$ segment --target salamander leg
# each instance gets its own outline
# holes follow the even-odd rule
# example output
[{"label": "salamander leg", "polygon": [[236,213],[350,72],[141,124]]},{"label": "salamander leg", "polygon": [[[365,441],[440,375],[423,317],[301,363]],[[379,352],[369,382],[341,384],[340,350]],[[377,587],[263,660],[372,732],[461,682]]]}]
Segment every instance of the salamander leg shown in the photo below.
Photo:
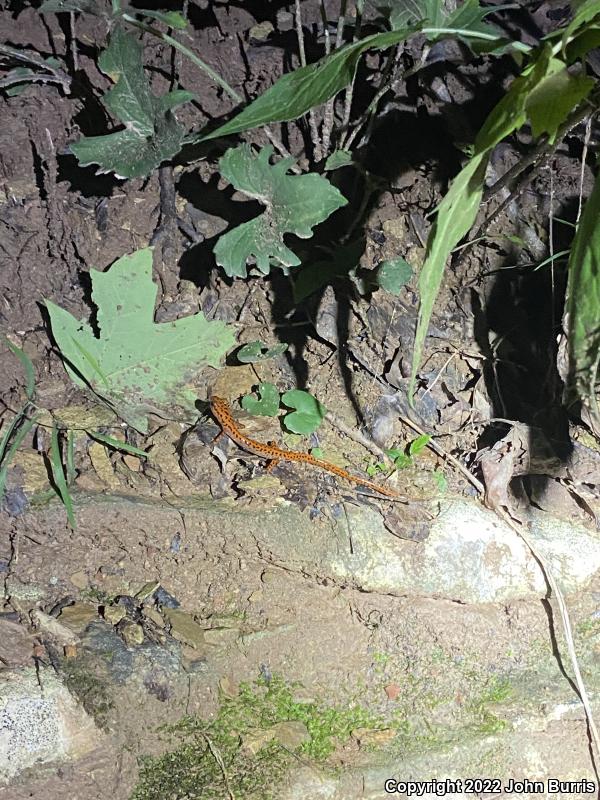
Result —
[{"label": "salamander leg", "polygon": [[220,440],[224,435],[225,434],[224,430],[220,430],[217,435],[213,438],[212,442],[213,444]]}]

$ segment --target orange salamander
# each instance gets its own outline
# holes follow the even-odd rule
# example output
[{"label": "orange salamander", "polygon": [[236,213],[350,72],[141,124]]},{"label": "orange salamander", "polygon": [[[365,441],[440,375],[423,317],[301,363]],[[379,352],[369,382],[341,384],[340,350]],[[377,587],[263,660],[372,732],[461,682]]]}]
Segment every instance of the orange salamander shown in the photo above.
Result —
[{"label": "orange salamander", "polygon": [[222,430],[219,436],[225,434],[243,449],[251,453],[268,459],[270,468],[282,460],[303,462],[334,474],[346,480],[365,487],[391,498],[407,501],[406,497],[392,490],[360,477],[353,475],[344,469],[326,461],[317,458],[307,453],[285,450],[278,447],[273,443],[263,443],[250,438],[240,430],[234,419],[228,401],[214,395],[210,399],[211,411]]}]

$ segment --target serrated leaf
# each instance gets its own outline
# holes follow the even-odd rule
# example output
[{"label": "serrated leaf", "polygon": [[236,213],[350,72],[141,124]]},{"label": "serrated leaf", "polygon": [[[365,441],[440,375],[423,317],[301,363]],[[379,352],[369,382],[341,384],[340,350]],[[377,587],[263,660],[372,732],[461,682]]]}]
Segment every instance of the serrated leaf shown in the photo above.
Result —
[{"label": "serrated leaf", "polygon": [[443,0],[374,0],[373,5],[382,11],[388,16],[391,27],[395,30],[402,29],[412,24],[427,20],[430,24],[438,25],[443,17]]},{"label": "serrated leaf", "polygon": [[162,162],[171,158],[181,149],[185,132],[171,112],[177,106],[193,98],[192,94],[181,89],[156,98],[152,93],[143,68],[141,44],[118,25],[112,33],[109,46],[100,56],[99,66],[116,84],[103,98],[103,103],[115,117],[125,125],[125,129],[104,136],[84,137],[70,147],[82,165],[98,164],[101,172],[115,172],[118,177],[125,178],[140,177],[147,175]]},{"label": "serrated leaf", "polygon": [[310,238],[314,227],[348,202],[324,177],[314,174],[290,176],[286,174],[293,161],[289,159],[283,159],[273,165],[269,164],[273,149],[269,146],[255,154],[248,144],[228,150],[220,160],[220,173],[237,189],[266,206],[265,212],[260,216],[235,228],[220,237],[214,249],[216,261],[229,276],[246,277],[246,263],[253,258],[258,268],[265,274],[269,272],[272,261],[284,266],[299,266],[300,260],[284,243],[284,234],[292,233],[302,238]]},{"label": "serrated leaf", "polygon": [[264,344],[260,341],[256,341],[247,344],[240,348],[237,354],[237,358],[240,363],[257,363],[277,357],[287,350],[288,345],[283,342],[272,347]]},{"label": "serrated leaf", "polygon": [[497,6],[489,8],[482,8],[477,0],[465,0],[453,13],[447,14],[442,0],[375,0],[374,5],[378,8],[385,11],[394,30],[402,29],[412,24],[421,24],[428,39],[434,41],[454,35],[462,40],[476,51],[494,49],[504,42],[499,31],[491,24],[484,22],[484,18],[489,14],[500,10],[507,6]]},{"label": "serrated leaf", "polygon": [[284,423],[287,429],[294,433],[308,435],[314,432],[320,425],[327,412],[327,408],[308,392],[296,389],[284,393],[281,398],[282,401],[286,406],[297,409],[284,417]]},{"label": "serrated leaf", "polygon": [[207,135],[200,138],[201,141],[233,134],[276,121],[290,121],[304,114],[311,108],[325,102],[339,92],[352,81],[359,59],[363,52],[371,48],[386,48],[400,43],[417,29],[413,28],[402,31],[390,31],[369,36],[359,41],[340,48],[319,61],[283,75],[278,81],[229,122]]},{"label": "serrated leaf", "polygon": [[376,283],[383,289],[394,295],[399,295],[402,287],[406,285],[413,275],[413,270],[409,263],[402,257],[384,261],[379,265],[376,275]]},{"label": "serrated leaf", "polygon": [[596,424],[600,429],[600,418],[596,396],[600,354],[600,178],[596,178],[592,193],[587,201],[572,244],[568,267],[567,303],[569,370],[565,394],[568,405],[578,399],[593,412],[596,418]]},{"label": "serrated leaf", "polygon": [[71,378],[82,388],[89,387],[127,422],[142,433],[147,431],[146,413],[151,410],[168,416],[173,414],[173,406],[180,406],[184,412],[194,412],[194,399],[185,387],[186,382],[205,366],[217,367],[223,355],[234,343],[234,335],[223,322],[209,322],[201,312],[169,323],[155,323],[153,319],[157,288],[152,279],[152,254],[149,248],[119,259],[107,272],[91,271],[92,299],[97,307],[97,321],[101,336],[97,339],[90,324],[76,319],[65,310],[46,300],[53,334]]},{"label": "serrated leaf", "polygon": [[127,33],[120,25],[112,31],[108,48],[99,56],[98,65],[100,70],[116,84],[102,98],[103,105],[123,123],[142,136],[149,136],[153,134],[154,111],[149,84],[144,73],[142,58],[142,46],[133,35]]},{"label": "serrated leaf", "polygon": [[243,396],[241,403],[243,409],[252,414],[258,416],[267,416],[272,417],[276,416],[279,409],[280,399],[280,395],[275,385],[271,383],[259,383],[258,390],[259,400],[250,395]]}]

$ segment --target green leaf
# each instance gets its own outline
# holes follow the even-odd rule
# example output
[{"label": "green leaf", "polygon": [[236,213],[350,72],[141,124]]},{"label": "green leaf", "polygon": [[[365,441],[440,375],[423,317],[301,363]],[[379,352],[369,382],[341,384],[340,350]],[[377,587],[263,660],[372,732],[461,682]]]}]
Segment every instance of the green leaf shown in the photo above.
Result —
[{"label": "green leaf", "polygon": [[221,358],[234,343],[234,335],[224,323],[218,321],[210,322],[200,313],[171,322],[156,324],[153,319],[157,288],[152,281],[152,251],[145,249],[120,259],[105,273],[91,269],[92,299],[97,307],[97,322],[101,338],[96,338],[91,324],[76,319],[65,310],[46,300],[53,334],[71,378],[82,388],[89,387],[126,421],[139,431],[147,432],[147,411],[173,416],[173,405],[193,413],[195,399],[185,387],[186,382],[205,366],[218,367]]},{"label": "green leaf", "polygon": [[238,361],[242,363],[256,363],[277,357],[287,350],[288,345],[283,342],[272,347],[266,345],[259,341],[255,341],[247,344],[240,348],[237,354]]},{"label": "green leaf", "polygon": [[567,405],[579,400],[593,412],[600,428],[600,416],[597,405],[596,390],[600,356],[600,178],[597,177],[591,195],[587,201],[572,244],[568,267],[567,303],[569,372],[565,390]]},{"label": "green leaf", "polygon": [[419,276],[420,304],[414,343],[412,367],[408,393],[412,404],[417,372],[434,303],[442,281],[445,264],[453,249],[468,231],[475,220],[483,192],[483,183],[490,151],[503,139],[526,122],[526,104],[531,91],[550,74],[557,71],[550,45],[546,45],[537,58],[511,86],[509,90],[488,116],[476,139],[474,156],[454,179],[439,207],[436,220],[428,238],[426,258]]},{"label": "green leaf", "polygon": [[419,275],[419,289],[420,301],[413,353],[412,371],[408,391],[411,402],[416,380],[416,373],[420,362],[426,335],[433,308],[442,280],[446,261],[452,250],[469,230],[475,219],[482,195],[489,149],[473,158],[454,179],[447,193],[439,206],[436,220],[429,236],[425,261]]},{"label": "green leaf", "polygon": [[558,129],[573,109],[578,106],[581,101],[587,97],[595,85],[595,80],[582,74],[576,75],[570,74],[563,62],[558,61],[561,70],[550,75],[534,87],[527,98],[525,108],[531,123],[534,136],[539,137],[542,133],[547,133],[551,144],[553,143]]},{"label": "green leaf", "polygon": [[35,374],[33,365],[30,359],[27,355],[24,350],[15,345],[6,337],[1,336],[5,343],[14,355],[18,358],[22,365],[26,376],[26,395],[28,400],[32,401],[35,391]]},{"label": "green leaf", "polygon": [[322,104],[335,95],[351,82],[359,59],[363,52],[371,48],[387,48],[403,41],[417,29],[413,28],[402,31],[390,31],[369,36],[359,41],[340,48],[319,61],[284,75],[272,86],[232,120],[209,134],[200,138],[201,141],[237,133],[272,122],[293,120],[307,112],[310,108]]},{"label": "green leaf", "polygon": [[259,383],[258,390],[259,399],[258,400],[250,395],[247,395],[242,398],[242,408],[252,414],[258,416],[266,416],[273,417],[277,415],[279,409],[280,399],[279,392],[274,384],[270,383]]},{"label": "green leaf", "polygon": [[353,157],[351,152],[341,149],[337,149],[327,159],[325,165],[325,171],[332,171],[343,167],[353,165]]},{"label": "green leaf", "polygon": [[141,449],[113,437],[108,436],[95,430],[86,430],[87,434],[93,439],[115,450],[122,451],[144,458],[148,458],[148,453]]},{"label": "green leaf", "polygon": [[333,281],[336,277],[347,277],[351,271],[358,266],[365,247],[365,242],[362,238],[349,244],[336,248],[330,260],[319,261],[303,267],[295,276],[293,291],[295,303],[299,303],[314,292]]},{"label": "green leaf", "polygon": [[394,295],[399,295],[402,287],[410,280],[413,274],[412,268],[404,258],[400,257],[395,259],[382,261],[378,268],[375,280],[380,287]]},{"label": "green leaf", "polygon": [[128,8],[129,13],[135,13],[162,22],[169,27],[180,30],[187,28],[187,21],[181,13],[176,11],[164,11],[144,9],[138,9]]},{"label": "green leaf", "polygon": [[427,445],[431,439],[431,436],[427,434],[422,434],[410,443],[408,450],[409,455],[412,457],[416,457]]},{"label": "green leaf", "polygon": [[76,524],[71,496],[68,487],[63,467],[62,462],[58,438],[58,428],[55,423],[52,430],[50,454],[50,463],[53,479],[62,501],[65,507],[69,524],[73,530],[76,528]]},{"label": "green leaf", "polygon": [[228,150],[220,160],[220,172],[235,188],[265,205],[266,209],[262,215],[237,227],[220,237],[214,249],[216,261],[229,276],[245,277],[248,259],[255,258],[257,266],[265,275],[269,273],[272,260],[286,267],[300,265],[300,259],[284,245],[284,233],[293,233],[302,238],[311,238],[313,227],[323,221],[338,208],[347,204],[347,200],[324,177],[315,174],[292,176],[286,174],[294,160],[283,159],[272,166],[269,161],[274,150],[269,146],[255,154],[248,144]]},{"label": "green leaf", "polygon": [[447,491],[448,486],[448,482],[444,474],[441,470],[437,469],[431,473],[436,483],[438,491],[443,494]]},{"label": "green leaf", "polygon": [[426,21],[432,25],[440,25],[444,17],[443,0],[374,0],[373,5],[382,11],[388,16],[391,27],[395,30],[401,30],[413,24]]},{"label": "green leaf", "polygon": [[[24,417],[25,411],[21,410],[10,423],[4,433],[0,442],[0,502],[3,497],[8,472],[8,468],[12,459],[25,437],[37,421],[37,416],[28,419]],[[20,426],[8,450],[6,448],[13,432],[20,424]]]},{"label": "green leaf", "polygon": [[156,98],[152,93],[143,68],[141,46],[135,37],[125,32],[122,27],[117,26],[111,35],[109,47],[100,55],[99,68],[114,81],[115,85],[103,98],[103,103],[111,113],[125,125],[125,129],[104,136],[84,137],[69,147],[83,166],[98,164],[101,172],[114,172],[119,178],[144,177],[162,162],[173,157],[181,148],[185,133],[171,112],[177,106],[193,98],[191,93],[179,89]]},{"label": "green leaf", "polygon": [[421,25],[427,38],[432,41],[454,35],[462,40],[477,52],[494,49],[505,42],[496,27],[482,20],[491,13],[510,6],[498,6],[482,8],[477,0],[466,0],[452,13],[446,15],[443,0],[382,0],[373,4],[386,11],[393,29],[398,30],[416,23]]},{"label": "green leaf", "polygon": [[563,51],[569,42],[580,29],[585,27],[600,14],[600,0],[587,0],[577,5],[573,18],[569,24],[565,29],[562,38],[562,45]]},{"label": "green leaf", "polygon": [[326,407],[322,404],[313,396],[309,393],[301,390],[290,390],[282,395],[282,400],[285,405],[296,410],[286,415],[284,421],[286,428],[294,433],[306,435],[313,433],[320,425],[327,412]]}]

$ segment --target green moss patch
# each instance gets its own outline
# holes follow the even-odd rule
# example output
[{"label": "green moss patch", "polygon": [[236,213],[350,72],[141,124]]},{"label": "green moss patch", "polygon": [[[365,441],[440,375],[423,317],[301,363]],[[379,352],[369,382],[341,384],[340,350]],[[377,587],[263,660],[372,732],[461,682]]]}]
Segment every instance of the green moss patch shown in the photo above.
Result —
[{"label": "green moss patch", "polygon": [[[170,750],[161,757],[142,757],[139,782],[130,800],[173,800],[184,797],[188,800],[219,800],[232,796],[246,800],[268,800],[275,797],[290,765],[297,762],[297,756],[319,761],[325,760],[337,746],[347,740],[354,729],[377,727],[380,721],[362,707],[337,708],[297,699],[293,687],[276,676],[269,681],[241,684],[236,697],[223,697],[218,715],[211,723],[196,717],[187,717],[161,731],[169,738]],[[254,752],[243,744],[258,731],[268,731],[278,724],[287,722],[303,723],[308,734],[302,744],[294,748],[287,747],[276,739],[272,739]]]}]

